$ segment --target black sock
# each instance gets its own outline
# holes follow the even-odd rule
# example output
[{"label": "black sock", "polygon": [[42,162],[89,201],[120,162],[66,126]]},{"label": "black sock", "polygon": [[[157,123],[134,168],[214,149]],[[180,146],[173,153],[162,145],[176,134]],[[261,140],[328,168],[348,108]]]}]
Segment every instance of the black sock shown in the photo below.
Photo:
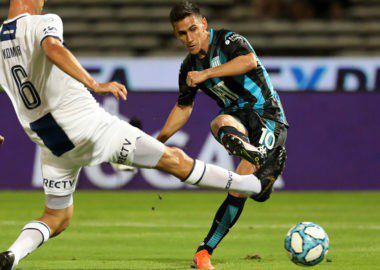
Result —
[{"label": "black sock", "polygon": [[228,233],[233,226],[239,218],[243,209],[245,204],[246,198],[238,198],[229,194],[218,210],[214,218],[212,226],[207,236],[199,247],[197,251],[207,250],[211,256],[214,250],[222,240]]}]

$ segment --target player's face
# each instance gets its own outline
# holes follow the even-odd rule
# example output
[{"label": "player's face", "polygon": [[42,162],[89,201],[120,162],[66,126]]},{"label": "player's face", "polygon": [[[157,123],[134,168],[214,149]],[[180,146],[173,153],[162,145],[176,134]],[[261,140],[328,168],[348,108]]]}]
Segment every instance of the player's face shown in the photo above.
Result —
[{"label": "player's face", "polygon": [[207,51],[208,42],[207,25],[207,20],[195,15],[191,15],[180,21],[173,24],[174,31],[176,36],[182,43],[190,53],[195,55],[200,53],[201,49]]}]

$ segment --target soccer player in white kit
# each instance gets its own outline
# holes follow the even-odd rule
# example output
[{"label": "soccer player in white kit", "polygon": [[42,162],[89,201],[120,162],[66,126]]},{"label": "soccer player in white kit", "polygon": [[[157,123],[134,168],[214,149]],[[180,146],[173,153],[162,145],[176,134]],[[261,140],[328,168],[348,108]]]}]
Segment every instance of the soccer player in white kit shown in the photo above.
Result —
[{"label": "soccer player in white kit", "polygon": [[127,89],[117,82],[99,83],[92,78],[63,44],[63,25],[59,16],[53,14],[41,15],[45,0],[10,0],[8,19],[0,28],[0,84],[11,100],[20,122],[27,134],[41,149],[42,169],[44,189],[46,196],[45,211],[41,217],[25,225],[20,235],[7,251],[0,254],[0,270],[15,269],[19,261],[47,241],[51,237],[57,236],[68,227],[73,213],[73,194],[76,188],[79,171],[83,166],[96,165],[105,162],[148,168],[154,168],[171,174],[189,184],[252,194],[261,193],[261,181],[253,175],[241,176],[216,166],[192,159],[178,148],[168,147],[136,128],[105,112],[90,94],[88,89],[99,94],[111,93],[118,99],[126,100]]}]

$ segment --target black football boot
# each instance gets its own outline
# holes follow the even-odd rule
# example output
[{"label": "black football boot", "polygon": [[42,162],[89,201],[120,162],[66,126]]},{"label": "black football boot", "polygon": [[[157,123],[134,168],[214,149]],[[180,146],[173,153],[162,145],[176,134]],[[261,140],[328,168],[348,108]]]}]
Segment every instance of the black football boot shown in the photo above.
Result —
[{"label": "black football boot", "polygon": [[14,263],[15,257],[13,253],[9,251],[1,253],[0,254],[0,270],[12,270],[12,268]]},{"label": "black football boot", "polygon": [[222,143],[229,153],[242,159],[246,160],[254,165],[259,167],[265,162],[266,156],[266,149],[263,147],[256,147],[246,142],[241,138],[233,134],[225,134],[222,139]]},{"label": "black football boot", "polygon": [[279,145],[274,151],[268,158],[261,168],[257,170],[254,174],[261,182],[263,188],[259,194],[250,195],[252,199],[258,202],[264,202],[269,199],[271,194],[273,190],[273,186],[278,177],[282,174],[285,166],[285,162],[287,157],[285,148]]}]

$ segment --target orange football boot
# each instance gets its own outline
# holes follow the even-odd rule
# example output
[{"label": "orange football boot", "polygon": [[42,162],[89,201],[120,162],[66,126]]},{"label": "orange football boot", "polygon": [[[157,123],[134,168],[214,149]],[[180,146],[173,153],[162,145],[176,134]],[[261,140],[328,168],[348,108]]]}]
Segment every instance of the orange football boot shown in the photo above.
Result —
[{"label": "orange football boot", "polygon": [[208,252],[207,250],[202,250],[198,252],[194,256],[192,268],[207,270],[211,270],[215,269],[211,263],[211,256]]}]

